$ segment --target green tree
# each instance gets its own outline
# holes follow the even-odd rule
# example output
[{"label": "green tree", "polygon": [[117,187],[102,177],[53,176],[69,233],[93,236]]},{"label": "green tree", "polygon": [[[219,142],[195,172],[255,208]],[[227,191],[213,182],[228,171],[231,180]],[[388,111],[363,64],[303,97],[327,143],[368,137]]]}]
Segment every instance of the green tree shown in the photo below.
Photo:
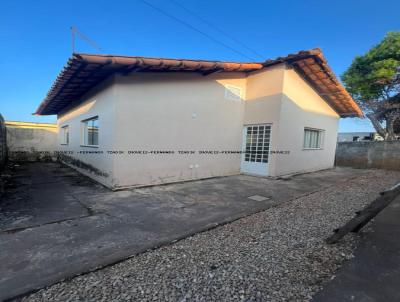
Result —
[{"label": "green tree", "polygon": [[365,55],[355,57],[351,65],[343,75],[342,80],[346,88],[356,101],[370,120],[378,133],[386,140],[392,140],[400,137],[400,32],[389,32],[381,42],[369,50]]}]

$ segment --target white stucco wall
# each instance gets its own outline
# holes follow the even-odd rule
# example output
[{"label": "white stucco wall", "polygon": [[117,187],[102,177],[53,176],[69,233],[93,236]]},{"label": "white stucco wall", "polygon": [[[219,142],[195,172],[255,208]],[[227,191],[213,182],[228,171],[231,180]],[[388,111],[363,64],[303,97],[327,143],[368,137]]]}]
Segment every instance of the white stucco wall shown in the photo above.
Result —
[{"label": "white stucco wall", "polygon": [[[270,176],[275,176],[329,168],[333,166],[339,115],[294,71],[281,64],[248,75],[241,73],[217,73],[206,76],[194,73],[133,73],[129,75],[116,75],[83,97],[83,103],[73,104],[59,115],[58,126],[70,125],[70,142],[68,146],[60,145],[60,150],[74,152],[73,158],[77,159],[80,171],[112,188],[149,185],[240,173],[241,154],[199,154],[199,151],[238,151],[242,149],[243,131],[244,125],[259,124],[272,124],[270,151],[289,151],[289,154],[271,154],[268,169]],[[81,147],[81,121],[94,116],[99,116],[99,148]],[[324,130],[324,144],[322,150],[303,150],[304,127],[320,129]],[[225,84],[242,88],[242,100],[228,100],[225,96]],[[104,154],[78,154],[82,151],[102,151]],[[173,151],[175,154],[152,154],[151,151]],[[193,151],[194,154],[180,154],[179,151]],[[88,167],[79,163],[86,163]]]},{"label": "white stucco wall", "polygon": [[[91,177],[103,184],[110,187],[114,187],[114,165],[113,158],[106,152],[114,149],[114,139],[116,119],[115,106],[115,93],[114,78],[111,78],[106,81],[85,95],[79,105],[73,104],[64,110],[59,114],[57,123],[59,128],[69,125],[69,145],[62,145],[62,131],[59,130],[58,141],[59,151],[64,151],[66,156],[65,161],[82,173]],[[99,123],[99,148],[83,146],[82,137],[82,120],[99,116],[98,125]],[[94,153],[103,151],[103,154]]]},{"label": "white stucco wall", "polygon": [[[225,85],[229,84],[242,88],[245,95],[246,81],[244,74],[225,73],[205,76],[193,73],[171,73],[165,74],[143,73],[126,76],[120,76],[116,78],[117,103],[117,120],[115,136],[115,149],[120,150],[142,151],[158,150],[162,151],[173,150],[176,154],[153,155],[155,154],[139,155],[126,154],[114,156],[115,168],[115,178],[119,186],[146,185],[240,173],[240,154],[199,154],[198,151],[240,151],[241,147],[244,106],[244,100],[234,101],[225,98]],[[194,151],[195,154],[179,154],[178,151]]]},{"label": "white stucco wall", "polygon": [[[244,120],[242,125],[263,124],[271,124],[271,128],[270,151],[277,150],[278,146],[279,138],[278,134],[282,100],[283,83],[285,71],[285,64],[280,64],[251,74],[247,77],[247,89]],[[268,175],[275,176],[276,174],[276,166],[275,155],[269,154]]]},{"label": "white stucco wall", "polygon": [[[285,72],[283,86],[283,93],[279,123],[279,130],[276,134],[279,138],[277,144],[277,150],[285,151],[289,151],[289,154],[275,155],[275,164],[276,166],[275,175],[281,175],[325,169],[333,167],[336,146],[339,115],[321,98],[313,88],[306,83],[294,69],[286,69]],[[321,149],[315,150],[311,150],[303,149],[304,132],[304,128],[312,128],[324,130],[324,141]]]}]

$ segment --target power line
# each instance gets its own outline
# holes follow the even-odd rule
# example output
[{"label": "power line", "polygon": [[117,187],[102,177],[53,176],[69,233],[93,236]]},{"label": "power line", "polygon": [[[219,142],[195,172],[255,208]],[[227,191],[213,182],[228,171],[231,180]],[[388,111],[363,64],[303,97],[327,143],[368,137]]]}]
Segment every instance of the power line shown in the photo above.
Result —
[{"label": "power line", "polygon": [[216,43],[219,44],[228,49],[243,57],[246,57],[247,59],[254,60],[254,58],[250,57],[243,53],[218,40],[214,38],[206,33],[198,29],[185,21],[174,16],[162,9],[150,3],[145,0],[139,0],[148,6],[170,18],[182,24],[196,32],[199,33],[204,36]]},{"label": "power line", "polygon": [[251,48],[233,36],[210,22],[197,14],[193,11],[189,9],[182,4],[174,0],[170,0],[171,2],[180,7],[184,10],[190,14],[194,16],[210,27],[237,43],[251,52],[257,56],[263,59],[264,59],[264,56],[259,53],[255,50]]}]

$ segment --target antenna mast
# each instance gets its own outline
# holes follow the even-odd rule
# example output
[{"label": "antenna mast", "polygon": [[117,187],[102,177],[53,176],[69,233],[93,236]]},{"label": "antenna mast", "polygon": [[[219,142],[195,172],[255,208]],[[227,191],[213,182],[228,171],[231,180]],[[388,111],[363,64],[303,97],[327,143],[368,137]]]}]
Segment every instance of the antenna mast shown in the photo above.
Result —
[{"label": "antenna mast", "polygon": [[72,44],[72,53],[75,53],[76,41],[75,41],[77,36],[79,37],[86,42],[91,46],[100,52],[103,50],[98,45],[98,44],[80,32],[79,32],[77,28],[73,26],[71,26]]}]

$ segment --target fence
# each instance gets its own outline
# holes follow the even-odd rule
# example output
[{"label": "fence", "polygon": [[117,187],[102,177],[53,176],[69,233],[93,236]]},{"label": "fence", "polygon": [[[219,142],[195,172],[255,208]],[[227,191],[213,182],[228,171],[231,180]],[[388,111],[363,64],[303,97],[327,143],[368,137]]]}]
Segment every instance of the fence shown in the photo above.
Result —
[{"label": "fence", "polygon": [[6,133],[6,129],[4,120],[1,114],[0,115],[0,171],[3,169],[6,161],[7,156],[7,152]]},{"label": "fence", "polygon": [[336,166],[346,166],[358,168],[374,168],[392,170],[400,170],[400,141],[373,141],[367,142],[342,142],[338,143],[336,153]]},{"label": "fence", "polygon": [[7,128],[7,136],[8,158],[12,161],[27,161],[48,160],[52,160],[52,156],[57,147],[57,125],[55,124],[40,123],[26,122],[6,121],[5,124]]}]

